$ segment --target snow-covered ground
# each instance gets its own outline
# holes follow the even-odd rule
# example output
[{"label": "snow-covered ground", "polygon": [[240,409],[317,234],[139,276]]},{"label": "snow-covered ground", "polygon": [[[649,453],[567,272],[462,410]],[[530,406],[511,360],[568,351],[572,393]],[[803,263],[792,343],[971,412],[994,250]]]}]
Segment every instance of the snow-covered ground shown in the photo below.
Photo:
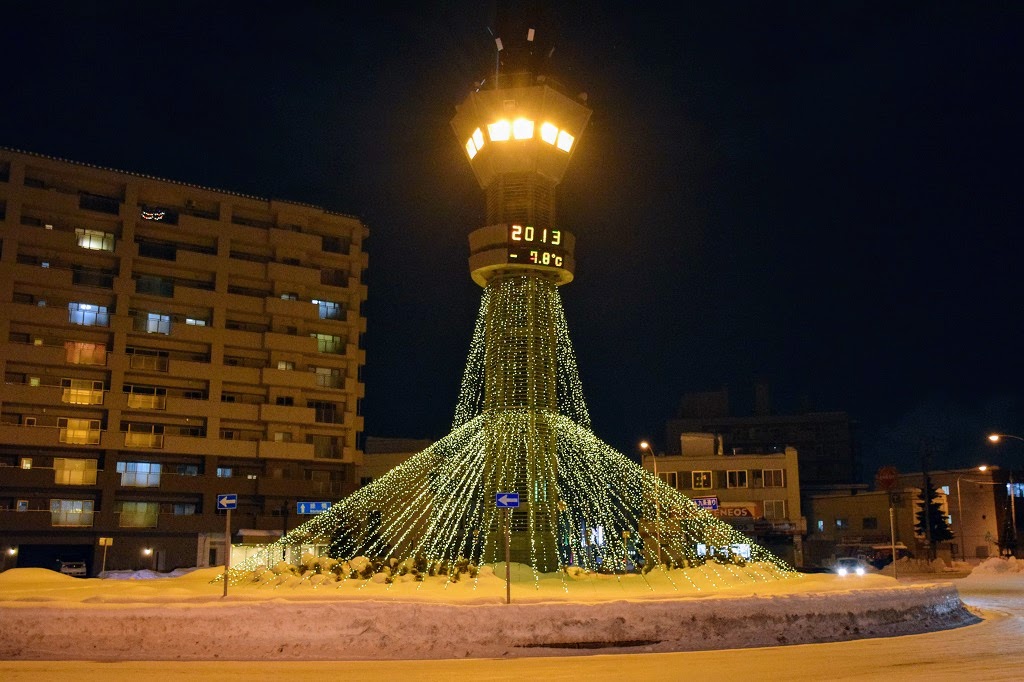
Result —
[{"label": "snow-covered ground", "polygon": [[[722,651],[659,653],[657,644],[641,642],[611,650],[545,649],[529,651],[532,657],[398,661],[351,659],[382,658],[380,646],[417,636],[422,644],[447,649],[449,659],[466,655],[457,647],[472,631],[488,631],[500,645],[526,608],[555,608],[562,611],[562,622],[576,621],[563,641],[572,642],[588,631],[586,610],[604,605],[615,609],[625,624],[648,618],[665,600],[617,581],[592,581],[590,594],[555,602],[530,596],[529,588],[515,583],[512,607],[502,606],[503,582],[498,579],[440,587],[422,583],[367,584],[314,589],[310,584],[278,587],[231,587],[227,600],[221,597],[222,585],[208,582],[214,571],[197,571],[173,579],[78,580],[39,569],[17,569],[0,575],[0,641],[16,639],[26,623],[64,633],[68,641],[84,629],[108,629],[137,648],[111,663],[85,663],[99,652],[78,649],[62,650],[49,638],[50,651],[3,652],[0,679],[115,679],[144,675],[149,679],[205,679],[249,675],[318,675],[342,672],[337,663],[315,660],[318,646],[332,639],[354,638],[365,643],[362,655],[344,657],[344,674],[411,675],[428,679],[531,679],[586,676],[596,680],[655,675],[672,680],[731,671],[764,679],[870,679],[1022,679],[1024,668],[1024,562],[992,560],[952,583],[968,606],[982,618],[977,624],[925,634],[829,643]],[[746,621],[770,630],[780,627],[771,617],[771,608],[802,611],[825,631],[843,618],[834,606],[842,602],[864,612],[922,590],[949,590],[951,585],[935,574],[908,580],[904,571],[899,582],[876,574],[854,579],[823,575],[732,588],[716,594],[692,593],[679,596],[694,616],[710,613],[723,628]],[[186,640],[219,642],[218,661],[127,662],[134,658],[153,660],[175,657],[173,649]],[[255,633],[273,630],[287,646],[272,660],[253,662],[246,653]],[[152,626],[161,623],[159,635],[140,643],[131,628]],[[748,645],[744,640],[729,641],[725,632],[716,634],[716,649]],[[437,600],[452,601],[452,587],[462,590],[455,606],[439,607]],[[430,624],[417,635],[402,624],[415,621]],[[688,621],[672,623],[677,632],[688,629]],[[70,657],[82,660],[71,663],[55,660]],[[622,642],[620,634],[605,639]]]}]

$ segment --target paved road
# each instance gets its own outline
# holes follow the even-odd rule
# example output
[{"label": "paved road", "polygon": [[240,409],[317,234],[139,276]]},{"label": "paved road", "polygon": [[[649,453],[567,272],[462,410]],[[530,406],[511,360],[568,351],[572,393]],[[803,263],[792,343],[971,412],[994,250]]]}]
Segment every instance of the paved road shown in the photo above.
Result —
[{"label": "paved road", "polygon": [[256,675],[265,678],[338,678],[452,680],[516,680],[582,679],[586,681],[648,679],[675,680],[734,679],[813,681],[878,680],[971,681],[1024,679],[1024,578],[1011,582],[954,581],[965,603],[985,619],[980,623],[955,630],[886,639],[742,650],[656,654],[630,653],[502,660],[278,663],[222,662],[129,662],[121,663],[0,661],[0,679],[6,681],[72,680],[83,682],[129,679],[151,682],[186,679],[190,682],[238,680]]}]

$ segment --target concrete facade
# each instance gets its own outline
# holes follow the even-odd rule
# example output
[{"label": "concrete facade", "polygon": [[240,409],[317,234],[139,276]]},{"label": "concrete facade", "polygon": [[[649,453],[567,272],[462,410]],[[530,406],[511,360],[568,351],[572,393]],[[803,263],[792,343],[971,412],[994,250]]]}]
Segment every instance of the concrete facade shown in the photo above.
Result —
[{"label": "concrete facade", "polygon": [[0,148],[0,367],[5,377],[0,402],[0,547],[20,565],[47,565],[57,558],[86,560],[95,575],[103,559],[99,538],[113,538],[105,549],[107,569],[158,568],[215,564],[223,560],[224,516],[215,507],[217,493],[237,493],[232,531],[264,538],[295,524],[297,500],[336,500],[357,487],[356,467],[362,462],[360,400],[364,394],[362,379],[366,254],[361,247],[369,231],[359,219],[306,205],[251,197]]},{"label": "concrete facade", "polygon": [[[920,497],[925,477],[919,472],[900,475],[893,491],[865,489],[811,496],[808,508],[807,558],[811,565],[824,565],[837,556],[863,556],[869,559],[889,560],[893,533],[899,556],[929,557],[927,539],[916,532],[916,513],[921,510]],[[935,555],[945,560],[979,560],[999,555],[999,539],[1003,530],[1006,511],[1006,476],[999,468],[990,468],[983,472],[976,469],[945,470],[929,472],[930,483],[940,491],[938,502],[948,518],[955,539],[936,544]],[[890,529],[890,506],[894,512]]]},{"label": "concrete facade", "polygon": [[713,433],[682,433],[680,437],[680,454],[663,456],[644,455],[642,463],[645,469],[657,474],[662,481],[708,508],[715,507],[711,512],[731,524],[752,539],[792,564],[803,565],[802,536],[805,525],[801,508],[799,463],[797,449],[788,446],[783,452],[737,455],[725,454],[720,441]]}]

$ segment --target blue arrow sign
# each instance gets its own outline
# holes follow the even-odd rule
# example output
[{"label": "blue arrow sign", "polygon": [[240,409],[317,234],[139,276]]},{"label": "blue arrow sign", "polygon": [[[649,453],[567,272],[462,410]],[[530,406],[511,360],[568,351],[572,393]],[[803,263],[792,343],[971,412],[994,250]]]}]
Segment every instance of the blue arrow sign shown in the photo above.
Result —
[{"label": "blue arrow sign", "polygon": [[301,515],[308,514],[317,514],[327,511],[331,507],[331,503],[327,501],[302,501],[297,503],[297,513]]},{"label": "blue arrow sign", "polygon": [[496,495],[496,508],[515,508],[519,507],[519,492],[498,492]]},{"label": "blue arrow sign", "polygon": [[217,494],[217,509],[227,510],[237,508],[237,494],[231,493],[233,494]]}]

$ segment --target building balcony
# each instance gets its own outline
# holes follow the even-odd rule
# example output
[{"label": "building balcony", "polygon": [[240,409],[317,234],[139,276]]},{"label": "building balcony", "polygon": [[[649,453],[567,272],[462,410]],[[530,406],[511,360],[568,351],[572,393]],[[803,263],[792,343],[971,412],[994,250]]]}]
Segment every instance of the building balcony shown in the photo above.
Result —
[{"label": "building balcony", "polygon": [[261,383],[273,387],[290,387],[308,389],[314,389],[318,387],[315,373],[292,370],[280,370],[272,368],[265,368],[261,370]]},{"label": "building balcony", "polygon": [[291,299],[283,299],[279,297],[272,296],[264,299],[264,310],[266,314],[273,316],[283,316],[296,319],[312,320],[317,319],[317,309],[310,302]]},{"label": "building balcony", "polygon": [[0,510],[0,532],[7,534],[13,531],[24,532],[47,532],[57,530],[63,533],[78,531],[93,533],[92,523],[86,526],[53,526],[53,514],[48,510],[33,510],[20,512],[12,510]]},{"label": "building balcony", "polygon": [[263,334],[263,347],[269,350],[308,354],[317,353],[317,341],[313,337],[284,334],[272,332],[267,332]]},{"label": "building balcony", "polygon": [[266,404],[260,405],[259,418],[260,421],[286,424],[313,424],[315,413],[314,409],[306,407]]},{"label": "building balcony", "polygon": [[[282,285],[301,287],[311,287],[318,286],[320,282],[320,272],[319,268],[308,267],[272,262],[267,264],[267,278]],[[305,238],[309,235],[300,235]]]},{"label": "building balcony", "polygon": [[33,467],[29,469],[24,469],[19,466],[2,466],[0,470],[0,490],[11,490],[16,491],[27,489],[51,488],[55,485],[55,474],[54,469],[47,467]]},{"label": "building balcony", "polygon": [[164,438],[164,446],[163,451],[168,454],[180,454],[197,456],[216,456],[250,458],[255,458],[257,451],[257,441],[232,440],[207,437],[192,437],[166,434]]},{"label": "building balcony", "polygon": [[[266,441],[259,441],[259,457],[270,459],[313,460],[313,445],[305,443]],[[278,479],[267,479],[265,478],[261,480],[261,487],[269,481]],[[301,483],[308,483],[305,480]]]},{"label": "building balcony", "polygon": [[207,415],[223,419],[248,422],[254,422],[258,420],[261,406],[260,404],[255,404],[236,402],[229,402],[222,401],[218,402],[209,402]]},{"label": "building balcony", "polygon": [[248,385],[258,385],[261,371],[264,368],[248,367],[226,364],[217,368],[217,373],[224,382]]},{"label": "building balcony", "polygon": [[67,364],[67,352],[65,347],[57,345],[38,345],[22,343],[7,342],[0,344],[0,348],[8,361],[20,361],[33,364],[51,366],[62,366]]},{"label": "building balcony", "polygon": [[311,254],[316,254],[320,253],[322,246],[322,240],[320,236],[276,228],[269,229],[269,244],[273,247],[278,248],[283,247],[293,251],[299,251]]}]

